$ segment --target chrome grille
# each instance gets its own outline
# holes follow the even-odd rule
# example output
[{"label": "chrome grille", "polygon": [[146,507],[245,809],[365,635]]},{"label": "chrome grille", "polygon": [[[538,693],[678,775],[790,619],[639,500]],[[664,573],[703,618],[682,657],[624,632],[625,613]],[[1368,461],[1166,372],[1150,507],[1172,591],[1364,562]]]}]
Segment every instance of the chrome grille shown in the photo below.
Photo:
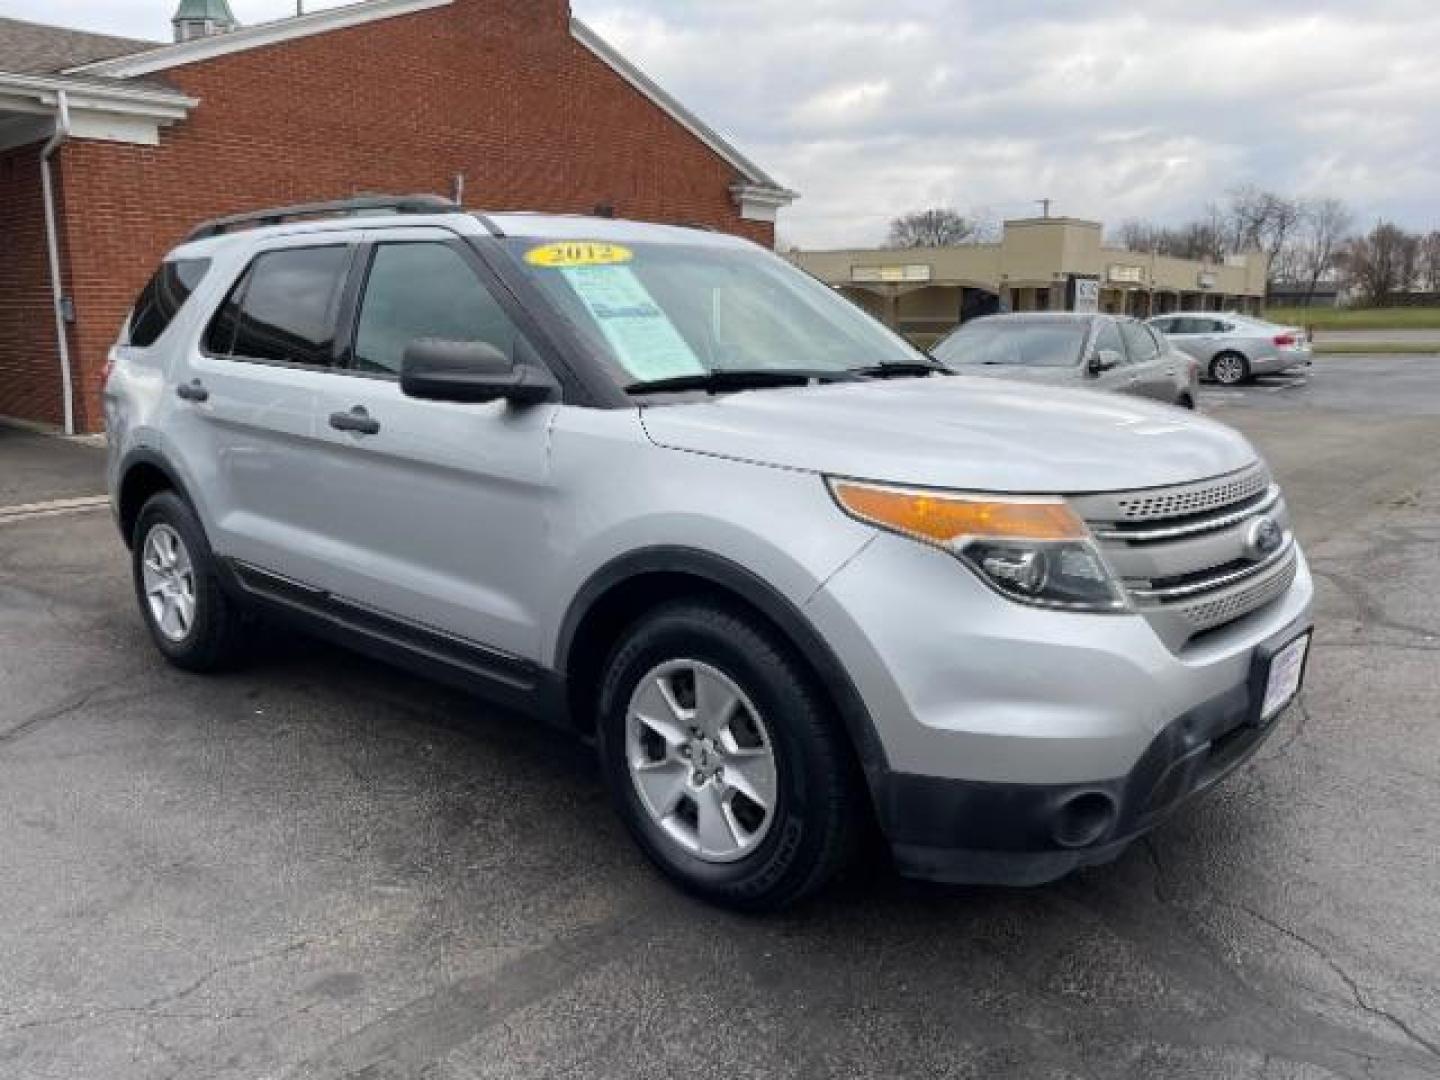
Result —
[{"label": "chrome grille", "polygon": [[1177,610],[1187,620],[1197,633],[1225,625],[1261,607],[1282,595],[1294,582],[1298,569],[1298,561],[1293,546],[1279,571],[1264,577],[1257,582],[1214,599],[1195,602],[1178,606]]},{"label": "chrome grille", "polygon": [[[1225,626],[1261,608],[1284,594],[1295,580],[1299,561],[1283,497],[1264,466],[1258,463],[1238,472],[1186,485],[1139,491],[1077,496],[1071,502],[1090,525],[1107,560],[1122,581],[1137,611],[1145,616],[1170,647],[1178,651],[1197,635]],[[1276,521],[1283,534],[1283,546],[1263,558],[1251,549],[1250,538],[1256,521],[1264,516]]]},{"label": "chrome grille", "polygon": [[1263,466],[1258,464],[1241,472],[1207,482],[1143,491],[1115,497],[1119,520],[1128,521],[1151,521],[1203,513],[1245,501],[1261,494],[1270,484],[1269,474]]}]

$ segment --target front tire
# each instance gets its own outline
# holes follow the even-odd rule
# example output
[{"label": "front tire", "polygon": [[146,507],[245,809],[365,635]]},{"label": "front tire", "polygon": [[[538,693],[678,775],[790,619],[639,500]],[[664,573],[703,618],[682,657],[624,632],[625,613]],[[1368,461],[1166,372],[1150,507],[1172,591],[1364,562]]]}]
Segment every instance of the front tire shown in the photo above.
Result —
[{"label": "front tire", "polygon": [[848,748],[830,708],[803,667],[771,629],[741,613],[703,602],[669,604],[643,619],[623,640],[609,661],[600,695],[600,747],[605,774],[619,815],[650,860],[682,888],[713,903],[745,911],[777,910],[813,894],[842,868],[857,841],[862,796]]},{"label": "front tire", "polygon": [[173,665],[188,671],[206,673],[230,667],[242,654],[244,615],[220,587],[215,561],[202,526],[192,508],[174,492],[164,491],[149,499],[138,514],[132,545],[133,581],[141,612],[155,645]]},{"label": "front tire", "polygon": [[1249,380],[1251,374],[1248,361],[1243,355],[1233,352],[1226,352],[1218,355],[1211,361],[1210,374],[1213,381],[1223,386],[1236,386]]}]

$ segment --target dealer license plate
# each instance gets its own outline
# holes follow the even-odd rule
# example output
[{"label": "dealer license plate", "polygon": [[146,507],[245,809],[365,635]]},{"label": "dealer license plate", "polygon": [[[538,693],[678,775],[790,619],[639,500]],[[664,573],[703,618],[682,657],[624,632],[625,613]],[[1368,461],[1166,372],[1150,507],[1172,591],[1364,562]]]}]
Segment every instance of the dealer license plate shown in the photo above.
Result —
[{"label": "dealer license plate", "polygon": [[1299,692],[1311,639],[1310,634],[1306,634],[1287,645],[1274,656],[1270,664],[1261,713],[1261,722],[1265,723],[1272,719],[1288,705]]}]

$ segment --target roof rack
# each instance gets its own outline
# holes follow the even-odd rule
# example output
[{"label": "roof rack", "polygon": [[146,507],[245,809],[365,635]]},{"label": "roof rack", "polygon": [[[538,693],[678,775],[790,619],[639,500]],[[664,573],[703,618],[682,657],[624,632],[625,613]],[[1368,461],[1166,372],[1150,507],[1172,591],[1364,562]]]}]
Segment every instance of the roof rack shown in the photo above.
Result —
[{"label": "roof rack", "polygon": [[410,214],[441,214],[459,211],[463,207],[451,200],[437,195],[420,195],[400,196],[377,195],[272,208],[213,219],[196,226],[186,237],[187,242],[215,237],[246,227],[256,228],[280,224],[287,221],[306,218],[355,216],[380,213],[403,215]]}]

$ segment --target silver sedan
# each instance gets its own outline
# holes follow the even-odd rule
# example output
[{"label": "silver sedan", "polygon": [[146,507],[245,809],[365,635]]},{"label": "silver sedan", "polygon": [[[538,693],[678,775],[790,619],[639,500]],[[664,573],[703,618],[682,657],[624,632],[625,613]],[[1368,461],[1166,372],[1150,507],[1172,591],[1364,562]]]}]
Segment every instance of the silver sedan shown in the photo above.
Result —
[{"label": "silver sedan", "polygon": [[1098,314],[1046,312],[993,315],[969,321],[933,348],[934,357],[958,373],[1117,392],[1152,398],[1193,410],[1198,398],[1197,362],[1167,343],[1164,336],[1132,318]]},{"label": "silver sedan", "polygon": [[1176,313],[1150,319],[1148,324],[1165,334],[1172,344],[1197,360],[1203,377],[1223,385],[1237,385],[1261,374],[1277,374],[1312,362],[1311,344],[1304,330],[1233,313]]}]

